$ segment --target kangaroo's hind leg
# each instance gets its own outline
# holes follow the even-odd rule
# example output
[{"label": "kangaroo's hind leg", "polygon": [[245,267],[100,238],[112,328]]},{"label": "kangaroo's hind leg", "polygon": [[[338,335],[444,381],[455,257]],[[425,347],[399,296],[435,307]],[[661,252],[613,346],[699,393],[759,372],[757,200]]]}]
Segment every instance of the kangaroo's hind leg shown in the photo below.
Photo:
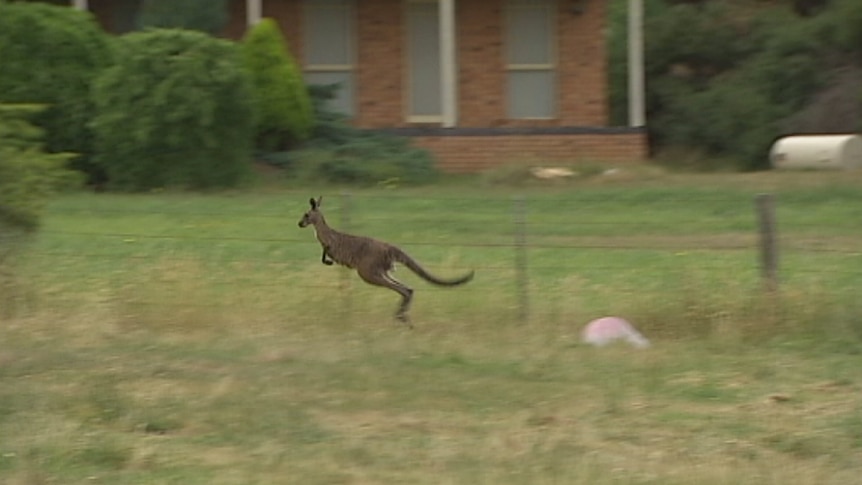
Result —
[{"label": "kangaroo's hind leg", "polygon": [[388,288],[398,293],[403,298],[395,315],[395,318],[404,323],[410,328],[412,327],[407,313],[412,300],[413,290],[404,284],[396,280],[385,271],[381,272],[358,271],[359,276],[366,282],[373,285]]},{"label": "kangaroo's hind leg", "polygon": [[401,291],[398,290],[402,297],[401,303],[395,315],[396,318],[408,325],[412,329],[412,325],[409,320],[408,311],[409,310],[413,295],[413,289],[400,282],[387,273],[384,273],[384,278],[393,285],[401,289]]}]

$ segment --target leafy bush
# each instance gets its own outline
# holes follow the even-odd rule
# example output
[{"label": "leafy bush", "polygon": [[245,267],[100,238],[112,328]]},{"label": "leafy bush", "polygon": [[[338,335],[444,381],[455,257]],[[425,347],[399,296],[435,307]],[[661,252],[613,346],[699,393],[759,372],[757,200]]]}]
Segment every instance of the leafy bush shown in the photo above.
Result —
[{"label": "leafy bush", "polygon": [[315,146],[296,152],[292,158],[292,175],[301,180],[310,180],[341,184],[362,185],[378,184],[391,185],[405,184],[414,185],[431,182],[438,176],[432,158],[427,151],[411,146],[408,139],[391,135],[357,131],[354,137],[347,143],[325,146]]},{"label": "leafy bush", "polygon": [[177,28],[201,31],[213,35],[220,33],[228,22],[227,0],[142,0],[136,21],[138,28]]},{"label": "leafy bush", "polygon": [[777,109],[776,115],[785,116],[800,108],[809,97],[823,85],[825,66],[823,59],[830,49],[828,45],[828,33],[824,31],[828,27],[819,19],[799,19],[787,12],[783,13],[770,12],[765,14],[754,23],[753,27],[762,39],[755,53],[749,57],[739,70],[748,78],[738,81],[756,85]]},{"label": "leafy bush", "polygon": [[712,103],[726,96],[725,92],[713,91],[720,88],[726,91],[725,85],[729,79],[728,72],[744,61],[748,46],[742,43],[737,31],[738,27],[730,15],[725,5],[701,5],[680,4],[664,8],[660,15],[654,14],[647,19],[646,59],[647,59],[649,127],[653,143],[659,147],[677,145],[696,148],[712,155],[724,153],[730,142],[724,138],[732,128],[725,127],[731,120],[734,111]]},{"label": "leafy bush", "polygon": [[112,62],[109,38],[95,22],[90,14],[70,8],[37,3],[0,3],[0,103],[34,103],[48,105],[46,109],[33,118],[34,122],[45,130],[45,146],[49,152],[72,152],[82,155],[73,162],[73,167],[83,171],[92,179],[100,176],[96,167],[91,163],[92,135],[88,125],[94,111],[89,93],[94,78]]},{"label": "leafy bush", "polygon": [[826,18],[825,23],[828,24],[829,29],[834,35],[834,44],[839,48],[845,51],[853,54],[857,63],[862,62],[862,4],[857,0],[833,0],[833,5],[824,15]]},{"label": "leafy bush", "polygon": [[247,76],[240,65],[235,44],[192,31],[155,29],[126,35],[119,40],[117,62],[97,79],[94,91],[97,112],[92,126],[96,135],[97,161],[107,171],[110,187],[125,190],[144,190],[169,186],[192,188],[228,187],[238,184],[248,171],[253,123]]},{"label": "leafy bush", "polygon": [[751,169],[762,168],[768,161],[768,149],[776,133],[774,109],[765,95],[753,85],[740,82],[732,76],[718,78],[705,89],[669,98],[662,116],[655,119],[655,129],[662,131],[666,144],[684,146],[699,149],[714,157],[731,155],[738,169]]},{"label": "leafy bush", "polygon": [[50,195],[62,187],[73,183],[76,179],[75,173],[67,169],[66,165],[72,154],[60,153],[49,154],[44,152],[42,140],[44,132],[29,121],[45,109],[37,105],[22,105],[0,104],[0,235],[5,236],[17,231],[31,231],[37,227],[40,214]]},{"label": "leafy bush", "polygon": [[646,39],[645,54],[649,62],[647,68],[651,74],[665,74],[676,68],[684,68],[690,77],[701,80],[736,66],[744,58],[751,48],[742,34],[742,26],[736,22],[725,3],[712,2],[700,7],[687,4],[678,5],[650,17],[645,28],[649,34]]},{"label": "leafy bush", "polygon": [[787,4],[768,8],[749,5],[748,9],[727,2],[703,1],[697,5],[681,4],[666,7],[660,15],[654,15],[648,20],[647,58],[649,126],[652,143],[661,152],[674,145],[702,152],[711,165],[717,160],[735,160],[734,169],[760,169],[768,166],[768,147],[787,125],[786,120],[804,108],[826,84],[827,75],[841,59],[835,53],[835,35],[825,10],[813,9],[811,16],[799,17]]},{"label": "leafy bush", "polygon": [[252,80],[254,105],[256,112],[256,126],[258,146],[267,151],[283,149],[309,138],[314,121],[311,101],[298,66],[287,50],[285,41],[276,23],[271,19],[264,19],[248,31],[241,44],[243,62]]},{"label": "leafy bush", "polygon": [[267,154],[262,158],[272,164],[285,168],[292,180],[302,182],[310,181],[342,184],[363,185],[377,184],[394,185],[402,184],[413,185],[433,182],[439,174],[434,164],[434,159],[428,151],[410,145],[409,139],[395,135],[358,129],[349,125],[344,116],[328,109],[326,101],[334,96],[337,86],[315,86],[309,87],[316,120],[312,137],[301,150]]},{"label": "leafy bush", "polygon": [[38,225],[42,211],[49,198],[54,192],[78,179],[76,172],[67,169],[66,165],[71,155],[60,153],[49,154],[44,152],[42,140],[44,132],[29,121],[44,110],[44,106],[0,104],[0,319],[14,315],[21,293],[21,280],[16,270],[16,263],[20,260],[18,256]]},{"label": "leafy bush", "polygon": [[[862,63],[862,3],[857,0],[788,0],[768,2],[729,2],[718,0],[662,0],[645,3],[646,57],[648,128],[652,146],[656,152],[667,152],[672,147],[703,154],[696,157],[687,157],[686,164],[702,160],[706,169],[716,169],[714,163],[730,163],[732,168],[756,169],[767,167],[766,151],[774,138],[789,132],[832,132],[862,125],[862,96],[849,92],[852,75]],[[626,0],[613,0],[610,4],[610,106],[613,123],[625,123],[627,107]],[[842,106],[842,121],[838,124],[830,113],[835,111],[825,101]]]},{"label": "leafy bush", "polygon": [[312,143],[321,146],[346,143],[358,131],[350,125],[348,119],[343,113],[333,110],[330,103],[337,95],[337,91],[342,87],[338,84],[332,84],[326,85],[316,84],[307,86],[312,105],[314,116],[314,122],[311,135]]}]

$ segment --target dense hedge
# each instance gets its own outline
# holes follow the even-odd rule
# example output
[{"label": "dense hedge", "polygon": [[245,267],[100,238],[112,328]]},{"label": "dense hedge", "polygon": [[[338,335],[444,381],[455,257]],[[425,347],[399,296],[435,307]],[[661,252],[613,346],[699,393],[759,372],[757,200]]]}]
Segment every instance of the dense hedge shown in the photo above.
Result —
[{"label": "dense hedge", "polygon": [[53,152],[72,152],[82,155],[73,163],[76,167],[86,172],[92,177],[98,177],[94,166],[89,163],[93,150],[91,133],[87,125],[94,111],[89,93],[93,79],[111,63],[110,39],[95,22],[89,13],[70,8],[38,3],[7,3],[0,1],[0,103],[43,103],[49,107],[34,118],[34,122],[46,131],[46,149]]},{"label": "dense hedge", "polygon": [[236,44],[193,31],[156,29],[129,34],[119,39],[117,62],[97,79],[94,91],[96,114],[92,124],[96,136],[97,162],[107,171],[110,188],[126,190],[145,190],[163,187],[205,188],[234,186],[239,183],[247,172],[250,158],[253,121],[247,77],[239,62]]},{"label": "dense hedge", "polygon": [[[720,0],[661,0],[645,3],[646,64],[648,112],[648,128],[652,146],[659,151],[675,147],[685,147],[703,152],[705,160],[718,157],[732,168],[756,169],[768,167],[768,149],[776,137],[787,133],[853,131],[862,129],[862,88],[854,81],[854,72],[862,71],[862,2],[856,0],[749,2],[728,2]],[[611,112],[614,123],[625,124],[627,107],[625,37],[626,0],[614,0],[612,4],[611,53]],[[835,119],[839,110],[843,119]]]},{"label": "dense hedge", "polygon": [[277,150],[293,146],[309,137],[314,123],[312,104],[299,67],[286,48],[286,43],[275,21],[271,19],[264,19],[248,31],[241,44],[243,63],[252,80],[258,146],[265,151]]},{"label": "dense hedge", "polygon": [[266,154],[262,158],[271,164],[284,168],[289,179],[295,183],[331,183],[351,185],[419,185],[435,181],[440,176],[433,157],[429,151],[411,145],[409,139],[400,136],[358,129],[350,125],[343,115],[329,109],[329,102],[336,94],[338,85],[313,85],[308,87],[314,109],[315,124],[311,137],[302,149]]},{"label": "dense hedge", "polygon": [[63,186],[73,183],[76,179],[76,174],[65,167],[71,154],[58,153],[50,154],[43,152],[43,131],[29,121],[44,110],[44,106],[0,104],[0,255],[6,249],[5,244],[10,234],[31,231],[37,227],[42,210],[50,195]]}]

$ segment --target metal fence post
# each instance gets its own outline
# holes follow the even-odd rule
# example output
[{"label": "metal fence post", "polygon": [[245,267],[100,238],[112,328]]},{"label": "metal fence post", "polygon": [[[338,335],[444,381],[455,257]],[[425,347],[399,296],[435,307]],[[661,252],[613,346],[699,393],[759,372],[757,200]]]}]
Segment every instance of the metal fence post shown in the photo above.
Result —
[{"label": "metal fence post", "polygon": [[519,316],[521,323],[528,323],[529,317],[529,290],[526,233],[526,202],[524,196],[516,196],[513,200],[514,235],[516,288],[518,295]]},{"label": "metal fence post", "polygon": [[769,291],[776,291],[778,288],[778,244],[776,230],[775,199],[772,194],[758,194],[755,198],[760,238],[760,252],[762,276],[766,287]]}]

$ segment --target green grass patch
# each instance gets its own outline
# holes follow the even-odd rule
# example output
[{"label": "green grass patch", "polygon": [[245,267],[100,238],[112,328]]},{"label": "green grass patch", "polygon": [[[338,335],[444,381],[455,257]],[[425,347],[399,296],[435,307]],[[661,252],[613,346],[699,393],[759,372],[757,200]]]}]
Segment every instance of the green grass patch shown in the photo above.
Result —
[{"label": "green grass patch", "polygon": [[[843,174],[680,175],[602,183],[588,179],[559,186],[528,186],[516,192],[465,180],[443,187],[342,191],[316,187],[302,192],[272,189],[255,193],[116,195],[68,194],[52,204],[39,237],[13,268],[0,329],[0,483],[478,483],[669,484],[852,483],[859,475],[862,344],[858,290],[862,272],[861,183]],[[347,270],[324,266],[312,232],[295,226],[310,196],[322,195],[330,224],[399,244],[435,273],[445,276],[476,268],[476,279],[462,288],[435,289],[402,269],[395,274],[416,289],[411,332],[392,320],[398,296],[366,285]],[[766,191],[777,193],[782,254],[779,293],[764,294],[758,270],[753,196]],[[578,342],[583,323],[603,315],[620,315],[634,322],[653,342],[651,349],[589,348]],[[521,322],[514,252],[514,197],[526,198],[529,321]]]}]

